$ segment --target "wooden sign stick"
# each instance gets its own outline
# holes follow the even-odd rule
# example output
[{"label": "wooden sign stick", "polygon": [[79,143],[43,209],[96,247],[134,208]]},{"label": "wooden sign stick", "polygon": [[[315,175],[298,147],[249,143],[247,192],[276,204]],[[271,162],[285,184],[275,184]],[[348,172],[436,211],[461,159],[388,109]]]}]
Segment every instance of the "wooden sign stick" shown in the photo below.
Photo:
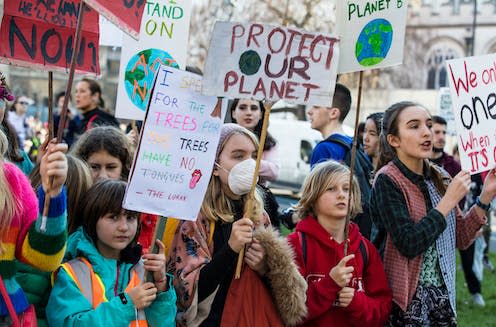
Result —
[{"label": "wooden sign stick", "polygon": [[[269,118],[270,113],[273,103],[268,103],[265,106],[265,115],[264,113],[262,128],[257,155],[256,165],[251,187],[245,205],[245,217],[249,218],[253,221],[259,217],[254,217],[255,200],[256,202],[255,195],[256,187],[258,179],[260,164],[262,159],[264,146],[265,144],[267,134]],[[238,279],[240,278],[241,271],[244,255],[245,247],[243,247],[239,253],[237,263],[235,274],[235,278]]]},{"label": "wooden sign stick", "polygon": [[[62,110],[58,127],[57,142],[61,142],[68,108],[69,96],[71,92],[76,65],[76,62],[81,42],[81,38],[85,4],[84,0],[82,0],[80,4],[76,29],[75,38],[75,42],[71,59],[68,81],[66,87],[66,95],[64,99]],[[44,206],[42,215],[42,219],[40,227],[40,232],[45,232],[50,201],[48,194],[52,186],[53,180],[54,179],[50,179],[49,187],[46,191],[45,196]]]},{"label": "wooden sign stick", "polygon": [[348,213],[346,219],[344,234],[344,242],[345,240],[344,249],[344,255],[346,257],[349,243],[348,239],[349,235],[349,226],[351,218],[351,206],[353,190],[353,178],[355,165],[356,155],[358,144],[358,129],[360,109],[361,101],[362,89],[363,71],[359,71],[359,83],[358,92],[357,107],[355,121],[354,138],[353,136],[352,152],[350,166],[349,190],[348,197]]},{"label": "wooden sign stick", "polygon": [[54,127],[53,106],[53,72],[49,70],[48,75],[48,140],[49,140],[53,139],[54,135]]}]

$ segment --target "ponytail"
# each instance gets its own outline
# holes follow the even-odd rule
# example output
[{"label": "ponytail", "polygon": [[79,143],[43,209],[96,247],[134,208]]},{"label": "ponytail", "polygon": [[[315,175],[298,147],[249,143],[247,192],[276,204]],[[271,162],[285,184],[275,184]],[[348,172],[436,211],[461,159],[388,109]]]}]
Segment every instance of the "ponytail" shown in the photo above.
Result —
[{"label": "ponytail", "polygon": [[445,193],[448,185],[451,179],[449,175],[443,173],[437,165],[433,163],[428,160],[425,160],[425,164],[427,165],[429,173],[434,184],[436,188],[443,197]]}]

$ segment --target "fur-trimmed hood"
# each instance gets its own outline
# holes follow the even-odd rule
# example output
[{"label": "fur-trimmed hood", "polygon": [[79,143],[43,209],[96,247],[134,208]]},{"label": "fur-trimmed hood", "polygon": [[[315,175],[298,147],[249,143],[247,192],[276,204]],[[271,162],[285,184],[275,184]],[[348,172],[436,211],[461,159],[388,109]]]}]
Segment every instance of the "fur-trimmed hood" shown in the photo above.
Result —
[{"label": "fur-trimmed hood", "polygon": [[266,259],[268,270],[265,276],[268,280],[270,284],[270,290],[276,306],[280,314],[281,319],[286,326],[294,326],[302,323],[307,314],[306,299],[306,295],[307,285],[305,280],[299,272],[294,259],[295,257],[293,250],[285,238],[281,237],[277,231],[270,227],[268,228],[261,228],[256,230],[254,237],[258,239],[266,252]]}]

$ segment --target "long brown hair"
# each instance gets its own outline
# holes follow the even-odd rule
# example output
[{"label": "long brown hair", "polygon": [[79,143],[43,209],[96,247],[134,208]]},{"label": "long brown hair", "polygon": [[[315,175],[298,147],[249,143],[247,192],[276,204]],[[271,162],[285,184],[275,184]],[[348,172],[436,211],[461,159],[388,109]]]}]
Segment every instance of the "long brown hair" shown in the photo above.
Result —
[{"label": "long brown hair", "polygon": [[[417,103],[409,101],[402,101],[392,105],[385,111],[382,123],[382,130],[380,135],[379,154],[379,159],[376,171],[379,171],[382,167],[386,165],[397,156],[396,151],[389,143],[387,140],[387,135],[393,135],[399,137],[399,116],[406,108],[415,106],[423,108],[427,111],[425,108]],[[441,194],[444,195],[446,188],[446,180],[441,172],[434,164],[425,159],[424,163],[428,168],[431,177],[436,187]]]}]

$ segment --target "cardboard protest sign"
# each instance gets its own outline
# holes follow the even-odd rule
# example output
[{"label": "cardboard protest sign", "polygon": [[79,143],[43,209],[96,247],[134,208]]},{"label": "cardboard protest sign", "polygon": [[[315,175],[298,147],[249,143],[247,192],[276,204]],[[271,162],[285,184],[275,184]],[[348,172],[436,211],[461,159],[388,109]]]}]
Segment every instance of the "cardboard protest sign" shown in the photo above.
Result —
[{"label": "cardboard protest sign", "polygon": [[123,205],[127,209],[165,216],[171,216],[187,220],[195,220],[200,209],[212,172],[221,128],[227,108],[225,103],[221,106],[221,101],[214,97],[205,96],[200,93],[201,85],[201,76],[162,65],[160,65],[144,122],[141,136],[131,173]]},{"label": "cardboard protest sign", "polygon": [[448,135],[452,136],[456,135],[455,121],[455,117],[453,111],[452,104],[451,95],[449,87],[441,87],[439,91],[439,115],[445,119],[447,123],[447,131],[446,129]]},{"label": "cardboard protest sign", "polygon": [[386,67],[401,64],[403,59],[403,53],[407,11],[407,0],[380,0],[374,1],[358,0],[350,1],[336,1],[336,29],[341,41],[338,73],[344,73]]},{"label": "cardboard protest sign", "polygon": [[335,86],[339,53],[338,40],[333,37],[317,33],[311,33],[290,28],[254,23],[245,24],[225,22],[216,22],[211,40],[205,67],[205,76],[203,81],[202,92],[208,95],[224,96],[234,98],[250,98],[258,100],[276,101],[281,99],[291,103],[315,105],[331,105]]},{"label": "cardboard protest sign", "polygon": [[[0,30],[0,62],[31,68],[68,71],[70,65],[74,43],[74,38],[80,5],[80,0],[54,0],[50,1],[25,0],[21,1],[4,1],[4,13]],[[98,57],[99,35],[98,13],[86,6],[84,14],[84,23],[82,29],[82,38],[76,67],[76,71],[96,74],[100,73]]]},{"label": "cardboard protest sign", "polygon": [[176,1],[172,3],[167,0],[148,1],[143,16],[139,41],[135,40],[125,34],[121,54],[120,71],[116,107],[116,117],[129,119],[142,120],[147,106],[155,73],[160,64],[184,69],[186,64],[191,8],[192,4],[191,0]]},{"label": "cardboard protest sign", "polygon": [[108,19],[129,35],[137,39],[139,35],[141,19],[146,4],[150,3],[145,0],[85,0],[86,3]]},{"label": "cardboard protest sign", "polygon": [[466,170],[473,174],[486,171],[496,166],[496,54],[458,59],[446,61],[457,132],[458,145],[462,169]]}]

